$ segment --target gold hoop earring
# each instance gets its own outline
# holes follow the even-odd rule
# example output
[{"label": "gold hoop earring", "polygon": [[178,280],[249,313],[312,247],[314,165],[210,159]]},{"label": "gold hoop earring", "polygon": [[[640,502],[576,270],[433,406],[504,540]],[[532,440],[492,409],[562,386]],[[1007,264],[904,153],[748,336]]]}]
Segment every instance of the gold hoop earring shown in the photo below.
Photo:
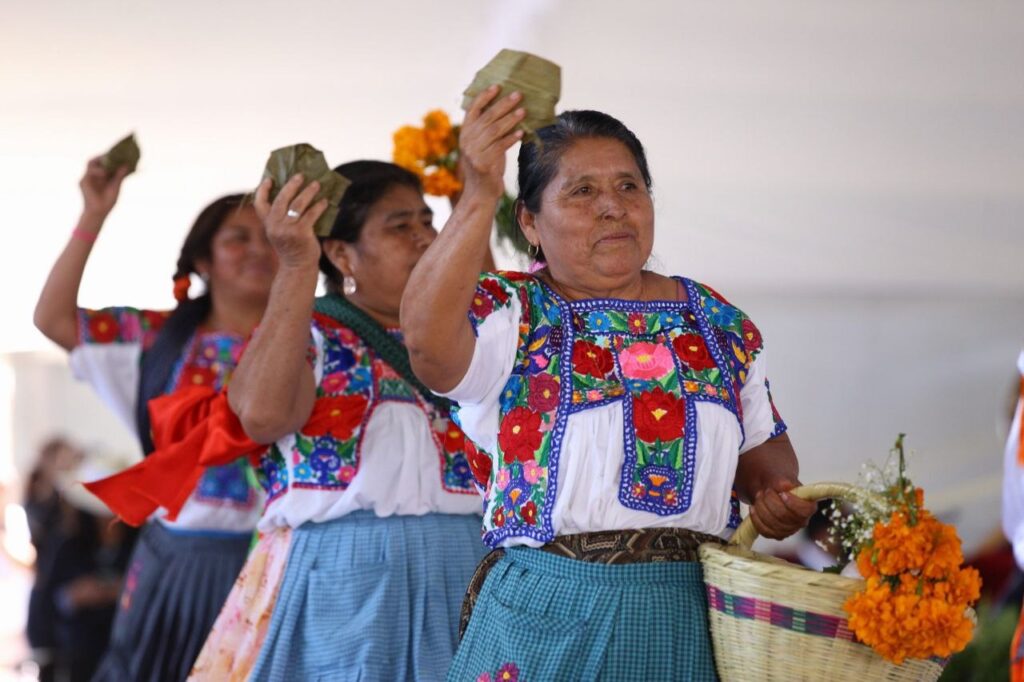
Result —
[{"label": "gold hoop earring", "polygon": [[529,242],[527,249],[528,254],[531,258],[536,259],[539,253],[540,249],[538,245]]}]

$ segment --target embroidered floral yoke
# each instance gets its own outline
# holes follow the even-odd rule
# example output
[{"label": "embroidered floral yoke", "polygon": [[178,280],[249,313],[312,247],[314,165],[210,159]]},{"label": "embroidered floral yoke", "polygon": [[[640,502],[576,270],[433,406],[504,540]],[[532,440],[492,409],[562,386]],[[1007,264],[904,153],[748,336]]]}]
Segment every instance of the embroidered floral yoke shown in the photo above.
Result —
[{"label": "embroidered floral yoke", "polygon": [[[763,368],[761,334],[750,319],[713,290],[690,280],[678,279],[687,300],[646,302],[609,299],[565,301],[534,277],[517,273],[498,273],[482,277],[469,316],[479,338],[470,371],[450,396],[459,402],[458,416],[467,433],[495,457],[472,459],[474,473],[486,490],[485,539],[491,545],[540,544],[564,533],[671,524],[720,535],[737,520],[738,506],[731,489],[739,454],[783,432],[786,427],[772,405]],[[563,480],[573,489],[563,500]]]},{"label": "embroidered floral yoke", "polygon": [[[96,310],[79,309],[79,341],[71,356],[72,369],[77,378],[88,381],[128,427],[135,431],[134,413],[142,358],[153,344],[169,313],[124,307],[113,307]],[[167,525],[190,530],[209,530],[249,534],[256,525],[263,499],[254,481],[251,467],[244,459],[230,464],[208,468],[175,523],[163,520]],[[199,329],[187,342],[173,369],[165,391],[169,393],[191,386],[207,386],[216,390],[224,388],[237,364],[244,345],[244,338],[236,334]]]},{"label": "embroidered floral yoke", "polygon": [[373,509],[378,515],[438,513],[479,514],[480,504],[467,457],[477,457],[476,450],[449,416],[422,396],[350,328],[326,315],[315,313],[308,356],[317,382],[317,400],[333,403],[320,422],[311,419],[301,430],[280,440],[263,456],[257,474],[270,497],[260,528],[263,532],[279,526],[297,527],[307,521],[323,522],[360,509]]}]

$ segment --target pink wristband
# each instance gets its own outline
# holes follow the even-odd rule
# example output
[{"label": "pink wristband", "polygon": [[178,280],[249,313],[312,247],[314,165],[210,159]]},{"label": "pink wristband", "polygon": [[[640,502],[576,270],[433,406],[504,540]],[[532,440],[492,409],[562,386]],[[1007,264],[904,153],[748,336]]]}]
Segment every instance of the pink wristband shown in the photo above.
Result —
[{"label": "pink wristband", "polygon": [[75,228],[72,233],[72,238],[76,238],[93,244],[97,239],[98,233],[90,232],[79,228]]}]

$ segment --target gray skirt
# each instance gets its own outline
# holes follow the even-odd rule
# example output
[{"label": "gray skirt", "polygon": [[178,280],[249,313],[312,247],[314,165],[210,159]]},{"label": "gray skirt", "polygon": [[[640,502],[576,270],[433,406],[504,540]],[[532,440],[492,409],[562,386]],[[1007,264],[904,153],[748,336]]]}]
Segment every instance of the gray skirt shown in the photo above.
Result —
[{"label": "gray skirt", "polygon": [[178,682],[186,679],[245,561],[250,539],[248,535],[224,533],[194,533],[174,531],[157,522],[150,522],[141,533],[127,571],[108,649],[93,680],[97,682]]}]

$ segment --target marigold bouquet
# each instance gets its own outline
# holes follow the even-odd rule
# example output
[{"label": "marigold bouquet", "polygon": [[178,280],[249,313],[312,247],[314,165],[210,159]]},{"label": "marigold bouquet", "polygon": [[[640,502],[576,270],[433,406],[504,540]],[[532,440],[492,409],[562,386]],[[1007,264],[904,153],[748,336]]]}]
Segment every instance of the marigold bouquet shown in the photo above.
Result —
[{"label": "marigold bouquet", "polygon": [[[859,640],[898,666],[906,659],[946,658],[962,650],[971,640],[975,623],[968,608],[979,600],[981,581],[976,569],[963,567],[963,553],[955,528],[936,519],[924,506],[924,493],[906,477],[906,462],[903,444],[904,434],[899,435],[885,469],[869,468],[864,486],[875,494],[858,503],[853,514],[843,517],[833,529],[849,560],[853,562],[866,582],[865,588],[848,599],[843,607],[849,615],[849,626]],[[834,507],[833,516],[838,519],[844,515]]]},{"label": "marigold bouquet", "polygon": [[[460,126],[452,123],[447,113],[439,109],[428,112],[423,118],[421,127],[404,125],[393,133],[393,163],[414,173],[421,179],[425,192],[433,196],[447,197],[456,202],[463,186],[458,176],[458,138]],[[510,243],[518,252],[527,253],[527,242],[518,227],[514,212],[514,198],[506,192],[499,203],[495,218],[499,240]]]}]

